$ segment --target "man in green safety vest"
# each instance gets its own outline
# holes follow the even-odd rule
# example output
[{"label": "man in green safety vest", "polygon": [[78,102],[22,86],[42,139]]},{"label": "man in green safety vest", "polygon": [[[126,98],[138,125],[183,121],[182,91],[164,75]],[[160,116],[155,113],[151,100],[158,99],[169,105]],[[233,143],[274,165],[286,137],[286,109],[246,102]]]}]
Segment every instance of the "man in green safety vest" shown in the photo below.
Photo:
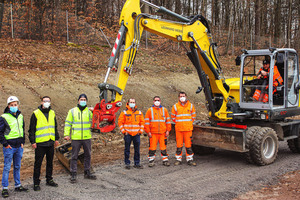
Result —
[{"label": "man in green safety vest", "polygon": [[95,180],[97,176],[91,174],[90,170],[91,162],[91,140],[92,136],[91,131],[91,123],[93,115],[91,111],[87,108],[87,97],[85,94],[81,94],[78,99],[78,103],[77,107],[75,107],[69,110],[67,117],[65,121],[64,134],[64,140],[70,140],[70,133],[71,135],[72,155],[70,163],[71,180],[70,178],[71,183],[77,183],[77,164],[78,154],[80,150],[81,146],[83,146],[84,152],[84,178]]},{"label": "man in green safety vest", "polygon": [[15,96],[10,96],[7,100],[7,105],[8,105],[5,109],[4,114],[1,115],[0,120],[0,142],[3,146],[4,163],[2,179],[2,186],[3,188],[2,193],[2,197],[5,198],[9,197],[8,188],[8,184],[9,172],[11,167],[11,163],[13,160],[13,172],[15,184],[15,191],[21,192],[22,191],[28,191],[28,189],[22,186],[20,180],[20,173],[21,161],[23,154],[23,148],[25,141],[24,126],[24,120],[23,116],[19,110],[19,99]]},{"label": "man in green safety vest", "polygon": [[40,100],[42,100],[41,104],[33,113],[30,120],[29,135],[29,139],[31,143],[33,149],[35,149],[35,158],[33,179],[34,185],[34,191],[40,191],[40,174],[42,162],[45,155],[46,155],[46,185],[56,187],[59,185],[54,182],[52,177],[53,167],[54,147],[59,145],[59,134],[57,130],[57,123],[55,113],[51,108],[51,100],[49,96],[45,96]]}]

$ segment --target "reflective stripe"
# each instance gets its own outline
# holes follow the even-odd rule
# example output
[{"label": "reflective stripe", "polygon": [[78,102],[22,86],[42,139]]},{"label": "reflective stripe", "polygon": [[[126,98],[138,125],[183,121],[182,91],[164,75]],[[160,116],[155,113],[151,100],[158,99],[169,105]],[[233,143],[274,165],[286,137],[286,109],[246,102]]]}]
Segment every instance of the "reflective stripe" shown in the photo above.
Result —
[{"label": "reflective stripe", "polygon": [[139,129],[125,129],[126,131],[139,132],[141,130]]},{"label": "reflective stripe", "polygon": [[176,117],[189,116],[191,116],[191,114],[179,114],[181,115],[176,115]]},{"label": "reflective stripe", "polygon": [[125,115],[127,114],[125,109],[124,111],[123,111]]},{"label": "reflective stripe", "polygon": [[153,107],[151,107],[151,116],[153,120],[154,118]]},{"label": "reflective stripe", "polygon": [[71,123],[74,123],[74,118],[75,120],[74,115],[74,108],[71,109],[71,110],[73,122]]},{"label": "reflective stripe", "polygon": [[150,123],[146,122],[145,125],[150,125]]},{"label": "reflective stripe", "polygon": [[140,125],[135,125],[127,124],[122,125],[125,127],[140,127]]},{"label": "reflective stripe", "polygon": [[65,124],[65,126],[70,127],[71,127],[73,126],[69,124]]},{"label": "reflective stripe", "polygon": [[150,122],[165,122],[165,120],[150,120]]},{"label": "reflective stripe", "polygon": [[149,120],[149,118],[145,118],[145,120]]},{"label": "reflective stripe", "polygon": [[193,106],[191,102],[191,106],[190,110],[192,113],[192,111]]},{"label": "reflective stripe", "polygon": [[90,124],[90,122],[73,122],[73,124]]},{"label": "reflective stripe", "polygon": [[90,128],[73,128],[73,130],[90,130]]},{"label": "reflective stripe", "polygon": [[67,120],[64,122],[71,123],[73,122]]},{"label": "reflective stripe", "polygon": [[180,119],[178,120],[177,118],[176,122],[181,122],[188,121],[192,121],[192,119]]},{"label": "reflective stripe", "polygon": [[175,103],[174,107],[176,114],[177,112],[177,108]]},{"label": "reflective stripe", "polygon": [[176,155],[175,156],[178,161],[182,161],[182,156],[178,155],[180,156]]},{"label": "reflective stripe", "polygon": [[44,126],[46,127],[41,127],[36,129],[36,131],[42,130],[50,128],[55,128],[55,126]]},{"label": "reflective stripe", "polygon": [[48,133],[44,134],[34,136],[37,138],[48,136],[50,135],[51,136],[55,136],[55,134],[53,133]]},{"label": "reflective stripe", "polygon": [[191,113],[192,115],[197,113],[195,112]]},{"label": "reflective stripe", "polygon": [[186,160],[189,161],[193,160],[193,154],[191,155],[186,156]]},{"label": "reflective stripe", "polygon": [[171,124],[171,122],[166,122],[166,124]]},{"label": "reflective stripe", "polygon": [[155,155],[150,157],[149,155],[148,159],[149,161],[153,161],[155,159]]},{"label": "reflective stripe", "polygon": [[165,120],[165,111],[164,107],[162,107],[163,111],[163,117]]}]

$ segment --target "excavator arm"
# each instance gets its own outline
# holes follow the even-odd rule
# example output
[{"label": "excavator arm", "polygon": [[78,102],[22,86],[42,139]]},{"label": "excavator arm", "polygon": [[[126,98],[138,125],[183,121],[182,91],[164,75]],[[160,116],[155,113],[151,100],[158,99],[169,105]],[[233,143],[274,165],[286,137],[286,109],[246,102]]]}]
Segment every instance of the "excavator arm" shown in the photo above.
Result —
[{"label": "excavator arm", "polygon": [[[227,103],[231,97],[229,95],[229,87],[221,76],[221,70],[218,60],[214,53],[214,48],[209,27],[205,18],[199,15],[188,18],[177,14],[163,7],[159,7],[144,0],[127,0],[122,10],[120,18],[120,27],[115,44],[112,51],[108,66],[108,69],[103,83],[98,84],[100,91],[100,102],[94,108],[93,128],[98,129],[102,132],[107,132],[112,131],[115,127],[116,112],[118,111],[121,105],[121,101],[128,79],[132,72],[135,58],[139,47],[142,34],[144,30],[174,41],[183,43],[184,42],[188,43],[190,49],[187,54],[197,71],[200,81],[202,87],[197,88],[199,93],[203,88],[204,90],[210,117],[217,120],[221,120],[225,121],[231,119],[228,114],[233,113],[227,110]],[[142,13],[140,7],[140,2],[148,5],[157,11],[176,18],[179,21],[173,21],[160,19],[160,17]],[[117,79],[115,84],[108,84],[108,77],[112,70],[117,70]],[[111,91],[111,98],[108,100],[108,92]]]}]

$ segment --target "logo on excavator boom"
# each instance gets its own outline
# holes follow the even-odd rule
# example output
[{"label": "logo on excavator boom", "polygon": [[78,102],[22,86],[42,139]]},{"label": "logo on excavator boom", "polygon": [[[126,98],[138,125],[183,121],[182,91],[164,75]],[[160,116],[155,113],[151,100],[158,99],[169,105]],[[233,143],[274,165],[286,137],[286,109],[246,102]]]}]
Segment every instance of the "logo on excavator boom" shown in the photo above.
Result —
[{"label": "logo on excavator boom", "polygon": [[165,26],[162,26],[161,29],[163,29],[177,32],[182,33],[184,32],[182,30],[169,27]]}]

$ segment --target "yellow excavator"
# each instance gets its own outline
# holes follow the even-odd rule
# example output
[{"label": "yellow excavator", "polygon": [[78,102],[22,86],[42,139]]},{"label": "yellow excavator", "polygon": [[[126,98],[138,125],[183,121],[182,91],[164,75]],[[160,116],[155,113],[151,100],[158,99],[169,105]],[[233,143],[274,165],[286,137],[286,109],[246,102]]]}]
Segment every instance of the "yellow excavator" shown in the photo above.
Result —
[{"label": "yellow excavator", "polygon": [[[120,28],[109,60],[107,72],[103,83],[99,83],[100,95],[100,102],[94,107],[93,129],[98,129],[102,132],[112,131],[115,127],[116,113],[122,105],[121,101],[128,78],[133,71],[135,58],[139,47],[142,34],[144,30],[182,44],[188,44],[187,55],[195,67],[199,77],[201,86],[195,87],[196,93],[204,92],[211,123],[204,124],[198,121],[194,124],[193,139],[193,149],[195,153],[211,153],[217,148],[225,149],[244,153],[247,161],[259,165],[266,165],[275,162],[278,150],[278,141],[287,141],[292,152],[300,153],[300,144],[299,133],[300,121],[287,118],[300,114],[299,101],[299,64],[297,52],[293,49],[284,48],[280,49],[273,48],[258,50],[242,50],[243,54],[236,59],[236,64],[240,66],[240,78],[225,79],[222,74],[222,70],[216,55],[216,45],[212,40],[209,24],[203,16],[197,15],[186,17],[175,13],[163,7],[157,6],[144,0],[126,0],[120,16]],[[150,7],[158,13],[162,13],[175,20],[163,19],[159,16],[140,12],[140,2]],[[117,70],[117,85],[109,84],[108,79],[112,70]],[[263,62],[269,62],[268,75],[258,79],[258,75],[263,68]],[[274,86],[273,77],[276,69],[284,81]],[[252,98],[257,90],[269,97],[263,100]]]}]

